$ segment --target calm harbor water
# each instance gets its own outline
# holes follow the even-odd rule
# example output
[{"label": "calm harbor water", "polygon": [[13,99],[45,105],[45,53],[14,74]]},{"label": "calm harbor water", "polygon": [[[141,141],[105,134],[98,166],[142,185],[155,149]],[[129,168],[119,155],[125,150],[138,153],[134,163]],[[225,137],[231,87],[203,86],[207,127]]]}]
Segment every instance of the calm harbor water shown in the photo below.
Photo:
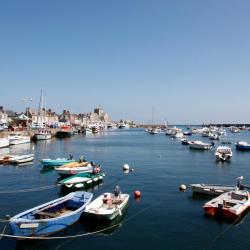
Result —
[{"label": "calm harbor water", "polygon": [[[86,158],[100,164],[106,174],[104,182],[92,188],[94,198],[104,192],[113,191],[114,186],[118,183],[124,193],[129,193],[131,197],[129,206],[121,221],[115,221],[112,225],[93,224],[84,218],[56,236],[61,236],[85,234],[99,230],[114,225],[118,226],[105,231],[76,238],[70,239],[40,241],[19,241],[4,237],[0,241],[0,250],[10,250],[14,249],[23,250],[56,249],[60,250],[89,248],[88,250],[103,248],[108,249],[201,249],[247,249],[250,244],[249,232],[250,228],[250,218],[248,214],[235,225],[205,217],[203,211],[202,206],[209,198],[205,196],[193,196],[191,190],[183,193],[179,191],[179,185],[183,183],[210,183],[233,184],[238,176],[244,175],[245,184],[250,186],[250,152],[237,152],[233,144],[231,146],[233,150],[233,157],[230,163],[216,163],[213,150],[204,152],[191,150],[187,146],[181,145],[180,141],[171,139],[163,133],[158,135],[151,135],[140,129],[131,129],[127,130],[112,130],[96,135],[76,135],[70,138],[62,140],[55,139],[29,144],[18,145],[5,149],[0,149],[0,155],[10,153],[16,154],[35,153],[35,161],[31,165],[17,166],[0,166],[0,219],[4,219],[6,214],[13,215],[30,208],[56,198],[62,195],[61,191],[55,184],[58,177],[53,170],[41,173],[39,159],[48,158],[66,157],[71,153],[77,158],[82,155]],[[239,134],[232,134],[228,132],[226,138],[233,142],[241,140],[250,141],[250,131],[244,131]],[[135,171],[127,174],[123,174],[122,167],[123,163],[128,163]],[[142,196],[140,200],[135,200],[133,194],[136,189],[141,190]],[[28,192],[19,192],[23,190],[41,187],[40,191]],[[0,233],[4,231],[5,223],[0,223]],[[6,226],[5,234],[10,233],[9,228]],[[3,193],[6,191],[17,191],[13,193]],[[45,190],[41,189],[45,187],[51,187]],[[205,142],[207,138],[200,138]],[[190,138],[199,138],[197,135]],[[216,146],[220,143],[215,141]]]}]

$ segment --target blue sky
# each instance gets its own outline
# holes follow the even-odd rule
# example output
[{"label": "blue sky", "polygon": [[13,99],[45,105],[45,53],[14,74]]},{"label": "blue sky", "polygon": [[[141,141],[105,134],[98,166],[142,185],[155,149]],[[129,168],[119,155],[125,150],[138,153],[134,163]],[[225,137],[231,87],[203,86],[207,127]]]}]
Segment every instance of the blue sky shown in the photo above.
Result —
[{"label": "blue sky", "polygon": [[183,123],[187,124],[207,122],[250,122],[249,110],[250,104],[250,69],[250,28],[250,1],[216,0],[153,0],[98,0],[73,0],[46,0],[40,1],[28,0],[16,1],[0,1],[0,64],[1,104],[6,108],[21,111],[26,105],[20,100],[25,97],[33,97],[32,108],[38,108],[40,89],[44,89],[47,106],[59,112],[65,108],[77,113],[93,111],[94,107],[101,106],[115,119],[124,118],[146,123],[152,120],[152,108],[154,108],[154,116],[155,122]]}]

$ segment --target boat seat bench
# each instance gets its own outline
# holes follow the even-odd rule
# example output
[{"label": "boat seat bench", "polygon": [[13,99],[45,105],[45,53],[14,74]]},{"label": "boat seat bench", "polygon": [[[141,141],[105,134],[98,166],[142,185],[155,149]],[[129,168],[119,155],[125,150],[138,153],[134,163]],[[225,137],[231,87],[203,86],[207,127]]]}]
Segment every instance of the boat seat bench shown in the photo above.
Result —
[{"label": "boat seat bench", "polygon": [[47,216],[53,218],[57,217],[59,215],[57,214],[51,213],[42,211],[39,211],[35,213],[42,216]]}]

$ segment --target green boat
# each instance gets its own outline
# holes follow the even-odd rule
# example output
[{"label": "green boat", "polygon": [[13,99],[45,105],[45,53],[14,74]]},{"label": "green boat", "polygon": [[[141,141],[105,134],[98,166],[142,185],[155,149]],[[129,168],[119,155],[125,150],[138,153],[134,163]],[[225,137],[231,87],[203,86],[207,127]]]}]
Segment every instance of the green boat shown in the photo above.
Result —
[{"label": "green boat", "polygon": [[106,174],[102,172],[94,174],[95,173],[88,173],[84,172],[86,173],[79,173],[64,179],[58,182],[58,185],[64,188],[71,189],[76,189],[85,188],[101,181],[102,181],[105,175]]}]

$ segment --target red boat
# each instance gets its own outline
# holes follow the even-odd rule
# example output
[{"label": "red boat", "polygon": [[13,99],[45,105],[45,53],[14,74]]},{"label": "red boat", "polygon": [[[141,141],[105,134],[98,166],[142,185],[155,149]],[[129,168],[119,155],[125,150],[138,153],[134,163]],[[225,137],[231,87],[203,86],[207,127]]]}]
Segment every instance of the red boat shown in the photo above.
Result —
[{"label": "red boat", "polygon": [[205,213],[206,214],[212,217],[219,216],[223,217],[227,219],[235,219],[237,218],[245,211],[250,207],[250,195],[248,191],[244,190],[237,190],[239,189],[224,193],[208,202],[203,206]]}]

